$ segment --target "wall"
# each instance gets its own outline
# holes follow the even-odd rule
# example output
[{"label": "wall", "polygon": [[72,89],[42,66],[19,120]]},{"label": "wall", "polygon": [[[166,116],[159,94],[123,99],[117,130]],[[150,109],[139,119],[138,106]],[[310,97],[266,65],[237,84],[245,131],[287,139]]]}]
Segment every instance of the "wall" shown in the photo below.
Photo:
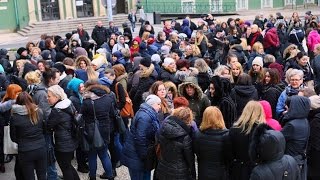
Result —
[{"label": "wall", "polygon": [[261,0],[247,0],[249,1],[248,4],[248,9],[261,9]]},{"label": "wall", "polygon": [[15,31],[28,25],[29,21],[29,13],[27,0],[0,0],[0,17],[1,21],[0,26],[0,30],[6,30]]},{"label": "wall", "polygon": [[275,8],[284,7],[284,0],[273,0],[273,7]]}]

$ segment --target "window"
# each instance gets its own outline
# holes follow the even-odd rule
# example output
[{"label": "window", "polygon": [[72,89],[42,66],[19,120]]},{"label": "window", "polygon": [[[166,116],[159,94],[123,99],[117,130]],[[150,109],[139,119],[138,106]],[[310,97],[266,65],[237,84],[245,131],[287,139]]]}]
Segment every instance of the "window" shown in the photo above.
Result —
[{"label": "window", "polygon": [[222,12],[223,11],[222,4],[222,0],[211,0],[210,3],[210,11],[213,12]]},{"label": "window", "polygon": [[314,3],[314,0],[305,0],[306,3]]},{"label": "window", "polygon": [[236,5],[237,10],[249,9],[248,8],[248,0],[237,0],[237,7]]},{"label": "window", "polygon": [[295,0],[285,0],[285,5],[290,5],[295,4]]},{"label": "window", "polygon": [[272,7],[273,1],[271,0],[263,0],[262,8],[272,8],[273,6]]},{"label": "window", "polygon": [[188,1],[190,2],[181,2],[181,7],[182,5],[181,10],[182,8],[182,13],[186,13],[186,14],[190,13],[194,13],[195,11],[195,6],[193,2],[191,1],[192,2]]}]

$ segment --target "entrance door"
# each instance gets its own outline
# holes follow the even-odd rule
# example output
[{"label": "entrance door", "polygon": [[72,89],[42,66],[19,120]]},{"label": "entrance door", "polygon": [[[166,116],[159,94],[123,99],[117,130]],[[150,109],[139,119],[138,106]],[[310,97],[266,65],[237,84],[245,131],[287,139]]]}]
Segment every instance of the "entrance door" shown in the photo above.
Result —
[{"label": "entrance door", "polygon": [[263,0],[263,7],[261,8],[272,8],[272,4],[273,4],[272,0]]},{"label": "entrance door", "polygon": [[40,0],[41,7],[42,19],[43,20],[56,20],[60,19],[59,6],[58,0]]},{"label": "entrance door", "polygon": [[75,0],[77,15],[77,17],[90,17],[94,16],[93,9],[93,4],[92,0]]},{"label": "entrance door", "polygon": [[116,0],[116,10],[119,15],[119,13],[123,13],[127,14],[128,12],[128,5],[126,0]]}]

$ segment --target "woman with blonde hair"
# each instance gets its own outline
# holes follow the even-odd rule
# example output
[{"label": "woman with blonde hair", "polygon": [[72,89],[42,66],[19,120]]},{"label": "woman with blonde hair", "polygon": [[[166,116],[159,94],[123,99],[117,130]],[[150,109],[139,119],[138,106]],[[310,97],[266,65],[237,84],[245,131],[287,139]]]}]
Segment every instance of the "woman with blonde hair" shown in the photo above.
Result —
[{"label": "woman with blonde hair", "polygon": [[231,65],[232,78],[230,78],[234,81],[231,83],[236,84],[238,79],[239,75],[243,73],[243,69],[242,65],[238,62],[235,62],[235,63]]},{"label": "woman with blonde hair", "polygon": [[202,122],[200,126],[200,131],[196,132],[196,134],[193,143],[193,148],[197,156],[198,166],[198,180],[211,179],[227,179],[227,164],[228,160],[227,158],[231,156],[231,145],[230,140],[228,134],[228,129],[226,129],[223,117],[221,111],[217,107],[213,106],[208,106],[204,112]]},{"label": "woman with blonde hair", "polygon": [[158,116],[161,123],[171,112],[171,108],[169,106],[167,98],[167,91],[163,82],[161,81],[155,81],[150,88],[149,93],[158,96],[161,100],[161,108],[159,112],[160,117]]},{"label": "woman with blonde hair", "polygon": [[232,146],[232,153],[233,163],[231,167],[231,172],[230,174],[232,179],[246,180],[250,178],[251,172],[255,165],[250,159],[248,152],[249,150],[250,139],[251,135],[256,127],[260,124],[265,123],[265,116],[262,105],[257,101],[249,101],[246,106],[245,106],[241,115],[230,130],[229,135],[231,140]]},{"label": "woman with blonde hair", "polygon": [[247,70],[251,69],[253,60],[257,57],[261,57],[264,58],[264,48],[262,43],[261,42],[257,42],[253,44],[252,48],[252,52],[250,54],[246,69]]},{"label": "woman with blonde hair", "polygon": [[158,179],[195,179],[196,177],[195,165],[194,156],[192,149],[191,128],[191,124],[193,120],[193,114],[191,109],[187,107],[179,107],[173,111],[172,116],[170,116],[163,123],[159,130],[160,156],[159,162],[156,170]]},{"label": "woman with blonde hair", "polygon": [[200,58],[196,60],[194,66],[199,72],[197,76],[196,75],[197,81],[198,83],[203,92],[207,89],[210,83],[210,77],[214,76],[213,75],[213,73],[211,69],[205,61],[201,58]]},{"label": "woman with blonde hair", "polygon": [[208,40],[206,36],[205,36],[203,31],[202,30],[198,30],[196,33],[195,43],[200,50],[201,54],[201,58],[202,57],[204,56],[208,49],[207,43],[208,45]]}]

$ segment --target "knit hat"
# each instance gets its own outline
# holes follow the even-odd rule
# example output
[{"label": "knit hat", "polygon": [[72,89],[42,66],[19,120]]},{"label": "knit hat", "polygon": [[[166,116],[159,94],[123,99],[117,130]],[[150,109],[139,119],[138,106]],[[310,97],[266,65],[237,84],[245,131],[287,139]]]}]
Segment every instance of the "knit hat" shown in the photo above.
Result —
[{"label": "knit hat", "polygon": [[118,60],[119,59],[123,57],[123,53],[122,55],[121,51],[116,51],[112,54],[115,58],[116,56]]},{"label": "knit hat", "polygon": [[245,21],[244,25],[245,23],[247,26],[251,26],[251,25],[250,21]]},{"label": "knit hat", "polygon": [[266,26],[268,27],[266,28],[270,28],[275,26],[270,22],[268,22]]},{"label": "knit hat", "polygon": [[59,49],[63,49],[66,45],[67,47],[67,44],[65,40],[61,39],[59,39],[58,43],[57,41],[57,46]]},{"label": "knit hat", "polygon": [[48,89],[48,91],[52,92],[55,96],[61,100],[63,100],[67,98],[67,96],[64,91],[63,88],[58,85],[52,85],[54,86],[50,86]]},{"label": "knit hat", "polygon": [[153,54],[151,57],[151,61],[157,64],[159,64],[161,61],[161,59],[159,55],[157,54]]},{"label": "knit hat", "polygon": [[67,89],[70,90],[71,90],[76,93],[79,93],[79,87],[81,83],[84,84],[84,81],[80,79],[76,78],[72,78],[74,79],[71,79],[67,85]]},{"label": "knit hat", "polygon": [[150,67],[151,63],[151,58],[149,57],[144,57],[140,62],[140,64],[146,67]]},{"label": "knit hat", "polygon": [[76,58],[82,55],[87,56],[88,56],[88,55],[87,51],[83,48],[82,47],[78,47],[74,50],[74,54],[75,58]]},{"label": "knit hat", "polygon": [[278,17],[282,16],[280,12],[277,12],[276,15]]},{"label": "knit hat", "polygon": [[169,66],[168,65],[175,62],[175,60],[171,58],[165,58],[163,64],[161,65],[165,66]]},{"label": "knit hat", "polygon": [[149,105],[152,106],[152,105],[157,103],[160,104],[161,103],[161,99],[157,96],[153,94],[152,94],[147,97],[145,102]]},{"label": "knit hat", "polygon": [[257,56],[257,58],[256,56],[252,62],[252,66],[253,65],[255,64],[261,66],[259,67],[263,67],[263,61],[262,57]]},{"label": "knit hat", "polygon": [[308,11],[304,14],[311,16],[312,15],[311,11]]},{"label": "knit hat", "polygon": [[51,60],[51,54],[50,50],[43,50],[41,53],[41,55],[44,61],[45,60]]},{"label": "knit hat", "polygon": [[24,51],[27,51],[27,49],[23,47],[21,47],[17,50],[17,54],[21,55]]},{"label": "knit hat", "polygon": [[1,50],[0,48],[0,55],[7,55],[8,51],[6,49],[2,48]]},{"label": "knit hat", "polygon": [[64,64],[59,62],[60,63],[56,63],[52,66],[57,69],[59,69],[57,70],[61,73],[65,72],[66,68]]},{"label": "knit hat", "polygon": [[170,51],[170,48],[167,46],[162,46],[160,52],[161,50],[161,54],[164,55],[168,55]]},{"label": "knit hat", "polygon": [[107,62],[105,57],[104,56],[100,54],[96,54],[93,58],[93,61],[92,59],[91,64],[95,65],[97,69],[98,69],[105,64],[107,63],[105,62]]}]

